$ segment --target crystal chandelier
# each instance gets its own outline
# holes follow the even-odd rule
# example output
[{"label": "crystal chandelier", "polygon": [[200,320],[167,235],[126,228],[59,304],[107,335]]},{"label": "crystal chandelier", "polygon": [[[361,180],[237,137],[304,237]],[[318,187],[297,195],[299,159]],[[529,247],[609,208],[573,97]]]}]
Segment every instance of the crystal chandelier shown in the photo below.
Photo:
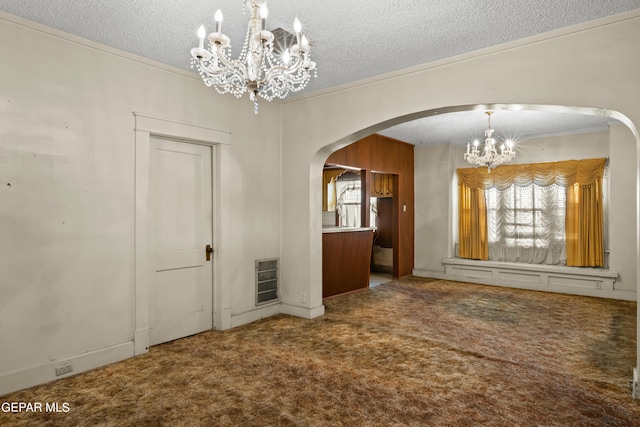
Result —
[{"label": "crystal chandelier", "polygon": [[468,161],[469,163],[487,167],[489,172],[493,168],[501,164],[512,160],[515,156],[514,144],[512,140],[507,140],[502,143],[498,153],[497,143],[496,139],[492,136],[495,130],[491,128],[491,116],[494,111],[487,111],[488,121],[488,128],[485,132],[486,139],[482,153],[479,149],[479,141],[476,139],[473,143],[473,147],[469,142],[467,145],[467,151],[464,155],[464,159]]},{"label": "crystal chandelier", "polygon": [[230,38],[220,31],[223,18],[220,9],[215,14],[216,30],[208,35],[209,49],[204,49],[204,41],[206,34],[204,25],[198,30],[199,46],[191,49],[192,66],[197,68],[206,86],[214,86],[218,93],[230,93],[239,98],[247,92],[254,103],[254,113],[258,113],[257,95],[270,102],[274,98],[285,98],[289,92],[296,92],[305,88],[311,78],[311,71],[316,78],[315,63],[310,60],[310,46],[306,37],[302,34],[300,21],[296,17],[294,21],[295,42],[290,46],[283,46],[281,54],[274,51],[274,33],[265,29],[268,13],[266,2],[258,3],[254,0],[245,0],[244,11],[250,10],[251,15],[243,47],[238,59],[230,59]]}]

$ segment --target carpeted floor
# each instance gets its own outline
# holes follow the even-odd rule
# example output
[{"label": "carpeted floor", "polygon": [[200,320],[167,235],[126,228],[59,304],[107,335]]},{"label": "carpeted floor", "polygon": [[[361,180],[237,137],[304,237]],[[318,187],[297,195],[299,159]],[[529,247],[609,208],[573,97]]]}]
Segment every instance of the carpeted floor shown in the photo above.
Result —
[{"label": "carpeted floor", "polygon": [[0,401],[68,402],[69,413],[0,414],[0,425],[219,426],[640,426],[640,401],[632,400],[629,384],[635,362],[635,303],[415,278],[408,278],[325,301],[326,316],[309,320],[280,315],[227,331],[212,331],[151,348],[148,354],[66,379],[1,397]]}]

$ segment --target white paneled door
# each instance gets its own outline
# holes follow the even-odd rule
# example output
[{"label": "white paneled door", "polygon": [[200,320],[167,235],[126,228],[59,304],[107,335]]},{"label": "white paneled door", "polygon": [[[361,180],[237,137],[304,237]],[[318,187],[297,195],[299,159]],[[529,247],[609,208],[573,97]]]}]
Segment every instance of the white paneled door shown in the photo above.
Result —
[{"label": "white paneled door", "polygon": [[207,259],[212,257],[209,248],[212,243],[212,147],[155,138],[151,138],[150,174],[149,189],[150,317],[151,331],[149,344],[154,345],[208,330],[212,328],[212,261]]}]

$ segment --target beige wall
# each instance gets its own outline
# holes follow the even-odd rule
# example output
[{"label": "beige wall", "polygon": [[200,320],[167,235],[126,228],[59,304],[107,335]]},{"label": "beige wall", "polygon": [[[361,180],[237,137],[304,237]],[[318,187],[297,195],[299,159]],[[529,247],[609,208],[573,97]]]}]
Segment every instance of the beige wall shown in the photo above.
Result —
[{"label": "beige wall", "polygon": [[259,317],[251,314],[255,308],[254,259],[280,256],[280,105],[262,102],[259,116],[254,116],[252,102],[219,95],[194,75],[165,67],[55,31],[0,14],[0,82],[0,342],[0,392],[55,378],[53,366],[78,355],[95,359],[74,361],[76,371],[132,355],[131,344],[135,328],[134,199],[134,112],[230,132],[230,145],[225,147],[228,173],[213,185],[222,186],[228,194],[224,213],[221,246],[217,248],[218,270],[224,270],[224,306],[226,326]]},{"label": "beige wall", "polygon": [[457,200],[454,190],[457,186],[453,183],[456,147],[451,145],[436,145],[438,146],[416,147],[414,154],[415,174],[415,226],[416,232],[414,270],[419,270],[422,274],[437,278],[444,273],[443,259],[453,256],[454,238],[454,233],[457,229],[453,220],[454,204]]},{"label": "beige wall", "polygon": [[631,292],[637,299],[638,267],[638,252],[637,225],[636,220],[637,216],[638,194],[636,187],[637,176],[636,171],[638,159],[636,148],[636,140],[627,127],[623,125],[615,125],[610,128],[610,140],[609,187],[608,227],[609,265],[610,269],[617,271],[620,275],[615,284],[616,289]]}]

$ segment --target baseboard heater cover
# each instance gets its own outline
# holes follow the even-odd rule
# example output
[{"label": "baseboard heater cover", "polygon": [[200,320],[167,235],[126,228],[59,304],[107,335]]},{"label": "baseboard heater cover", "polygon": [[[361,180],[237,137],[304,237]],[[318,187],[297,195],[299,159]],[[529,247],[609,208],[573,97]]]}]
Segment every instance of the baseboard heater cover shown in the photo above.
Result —
[{"label": "baseboard heater cover", "polygon": [[602,296],[611,298],[615,289],[614,283],[618,277],[618,272],[612,270],[548,265],[536,265],[489,261],[481,261],[456,258],[448,258],[443,260],[445,268],[445,276],[457,280],[479,281],[483,283],[539,290],[565,291],[569,293],[587,294],[591,296]]}]

